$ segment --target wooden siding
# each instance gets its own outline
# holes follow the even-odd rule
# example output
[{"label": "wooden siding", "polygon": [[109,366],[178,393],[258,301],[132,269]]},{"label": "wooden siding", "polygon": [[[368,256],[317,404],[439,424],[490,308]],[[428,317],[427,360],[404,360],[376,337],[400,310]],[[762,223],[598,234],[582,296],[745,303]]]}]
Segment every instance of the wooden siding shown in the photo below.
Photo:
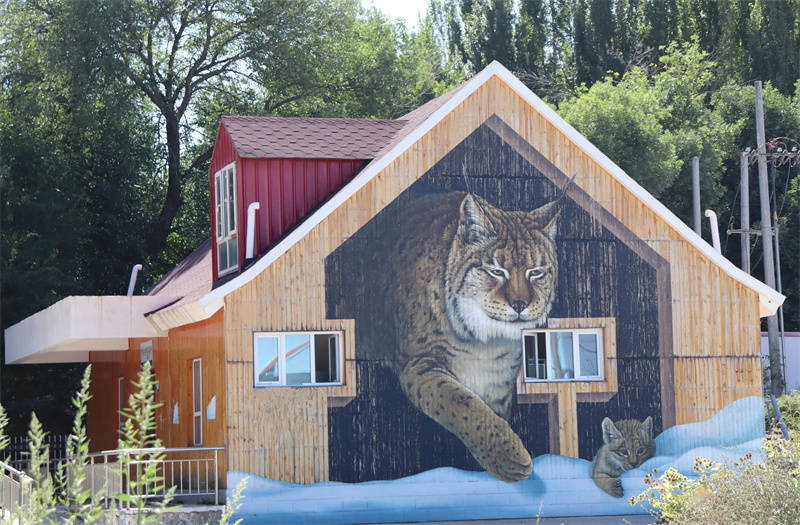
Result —
[{"label": "wooden siding", "polygon": [[[224,312],[220,311],[205,321],[170,330],[168,338],[153,339],[153,365],[158,383],[157,402],[163,405],[157,409],[157,434],[165,447],[177,448],[193,446],[192,406],[192,359],[202,358],[203,446],[225,446],[226,434],[225,368],[223,364],[223,322]],[[92,451],[117,449],[117,378],[124,377],[125,400],[133,392],[133,384],[141,367],[140,344],[150,339],[129,339],[129,351],[111,352],[91,352],[92,378],[88,425]],[[213,396],[216,396],[216,420],[206,419],[206,409]],[[225,483],[225,453],[220,453],[220,482]],[[179,424],[173,424],[173,406],[177,401],[179,408]]]},{"label": "wooden siding", "polygon": [[[670,264],[672,353],[674,369],[675,424],[706,420],[734,399],[761,394],[758,294],[728,277],[523,100],[498,78],[494,76],[289,250],[257,278],[227,296],[225,324],[229,442],[229,468],[281,480],[306,483],[327,480],[327,408],[331,398],[354,395],[356,378],[353,372],[353,323],[325,320],[324,258],[491,116],[496,115],[565,174],[579,173],[574,183]],[[334,388],[287,388],[255,389],[252,384],[253,332],[307,329],[344,330],[346,343],[346,386]]]}]

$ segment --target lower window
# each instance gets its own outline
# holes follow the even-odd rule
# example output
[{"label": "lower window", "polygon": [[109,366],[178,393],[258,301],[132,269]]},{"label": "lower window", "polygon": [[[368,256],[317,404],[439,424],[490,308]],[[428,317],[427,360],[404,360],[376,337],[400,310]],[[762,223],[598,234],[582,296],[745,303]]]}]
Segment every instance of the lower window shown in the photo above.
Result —
[{"label": "lower window", "polygon": [[304,386],[342,384],[341,371],[341,334],[337,332],[293,332],[291,333],[258,333],[254,335],[254,386]]},{"label": "lower window", "polygon": [[525,381],[590,380],[603,379],[602,342],[602,329],[577,329],[573,330],[547,330],[523,333],[524,369]]}]

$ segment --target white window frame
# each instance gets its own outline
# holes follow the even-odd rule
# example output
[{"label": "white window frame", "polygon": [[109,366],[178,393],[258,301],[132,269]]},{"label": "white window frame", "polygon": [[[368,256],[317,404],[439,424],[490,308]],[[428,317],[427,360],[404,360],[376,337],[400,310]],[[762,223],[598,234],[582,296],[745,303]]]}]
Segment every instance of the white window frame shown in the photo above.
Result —
[{"label": "white window frame", "polygon": [[[235,263],[231,265],[228,243],[235,238],[238,244],[238,216],[237,187],[235,161],[218,170],[214,176],[215,183],[214,190],[215,222],[214,226],[217,246],[217,261],[218,276],[220,277],[238,269],[239,250],[237,246]],[[224,269],[219,266],[221,249],[226,250],[228,266]],[[233,182],[233,195],[228,195],[229,183],[229,177]],[[233,202],[234,217],[230,218],[230,206]],[[233,227],[228,223],[233,222]]]},{"label": "white window frame", "polygon": [[[339,331],[293,331],[291,332],[255,332],[253,339],[253,371],[254,387],[322,387],[343,385],[343,334]],[[339,380],[335,382],[317,382],[312,368],[311,382],[297,385],[286,385],[286,339],[286,335],[310,335],[310,342],[311,362],[316,363],[315,335],[333,335],[336,339],[336,368]],[[278,364],[279,380],[273,382],[259,381],[259,371],[256,366],[256,353],[258,349],[258,338],[278,338]]]},{"label": "white window frame", "polygon": [[[605,381],[605,373],[603,343],[603,328],[562,328],[558,329],[536,329],[523,331],[522,343],[523,379],[525,383],[562,382],[568,382]],[[535,336],[540,333],[545,333],[546,355],[545,372],[549,377],[552,359],[551,341],[550,333],[566,333],[572,333],[573,363],[575,367],[574,378],[552,378],[540,379],[528,376],[525,349],[525,336]],[[580,374],[580,359],[579,334],[595,334],[597,343],[597,364],[598,376],[584,376]]]},{"label": "white window frame", "polygon": [[[192,368],[191,372],[192,376],[192,418],[193,440],[194,446],[200,446],[203,442],[203,405],[202,382],[202,358],[197,358],[192,360]],[[196,364],[199,368],[199,386],[195,384],[195,368]],[[195,397],[195,393],[199,391],[199,400]],[[198,418],[200,422],[199,426],[195,423]],[[199,427],[199,437],[197,430]],[[199,405],[199,410],[196,409]]]}]

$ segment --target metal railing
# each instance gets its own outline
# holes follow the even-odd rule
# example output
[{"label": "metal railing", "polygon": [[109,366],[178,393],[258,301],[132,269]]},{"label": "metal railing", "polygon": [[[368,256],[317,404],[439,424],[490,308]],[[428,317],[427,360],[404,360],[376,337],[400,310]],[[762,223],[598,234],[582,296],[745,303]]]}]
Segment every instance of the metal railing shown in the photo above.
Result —
[{"label": "metal railing", "polygon": [[15,512],[17,508],[29,502],[33,479],[24,473],[3,462],[0,462],[0,504],[3,514],[11,514]]},{"label": "metal railing", "polygon": [[[117,449],[90,454],[85,480],[93,495],[109,500],[116,494],[124,494],[133,498],[154,498],[163,497],[170,488],[174,488],[173,497],[201,496],[214,496],[215,505],[219,505],[219,453],[225,447],[189,447],[179,448]],[[160,478],[158,482],[147,484],[138,482],[148,468]]]}]

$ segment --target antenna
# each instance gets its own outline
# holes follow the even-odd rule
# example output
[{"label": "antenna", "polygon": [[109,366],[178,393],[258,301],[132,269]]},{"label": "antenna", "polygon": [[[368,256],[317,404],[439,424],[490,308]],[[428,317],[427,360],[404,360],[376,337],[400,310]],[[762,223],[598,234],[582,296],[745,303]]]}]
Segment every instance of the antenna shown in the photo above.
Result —
[{"label": "antenna", "polygon": [[572,176],[565,184],[561,191],[561,193],[557,199],[555,199],[559,201],[562,199],[567,195],[567,191],[574,181],[578,174],[578,173],[577,169]]},{"label": "antenna", "polygon": [[467,176],[466,171],[466,159],[465,157],[462,161],[462,176],[464,180],[467,193],[472,194],[471,190],[470,190]]}]

